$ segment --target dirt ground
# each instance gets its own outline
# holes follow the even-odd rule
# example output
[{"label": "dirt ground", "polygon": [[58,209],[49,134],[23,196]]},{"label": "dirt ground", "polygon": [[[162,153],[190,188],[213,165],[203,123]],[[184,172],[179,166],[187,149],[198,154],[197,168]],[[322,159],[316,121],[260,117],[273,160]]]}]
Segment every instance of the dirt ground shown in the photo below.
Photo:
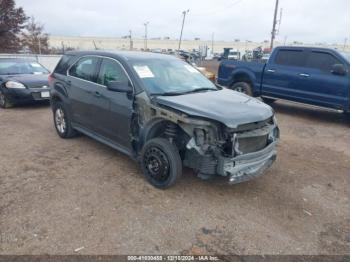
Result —
[{"label": "dirt ground", "polygon": [[51,111],[48,105],[26,106],[0,111],[0,254],[253,254],[350,254],[350,121],[339,113],[278,101],[274,106],[281,130],[281,140],[278,149],[278,160],[264,176],[249,182],[232,186],[225,185],[220,181],[202,181],[189,170],[185,170],[183,177],[175,187],[165,191],[158,190],[149,185],[142,176],[137,164],[124,155],[85,136],[67,140],[60,139],[54,130]]}]

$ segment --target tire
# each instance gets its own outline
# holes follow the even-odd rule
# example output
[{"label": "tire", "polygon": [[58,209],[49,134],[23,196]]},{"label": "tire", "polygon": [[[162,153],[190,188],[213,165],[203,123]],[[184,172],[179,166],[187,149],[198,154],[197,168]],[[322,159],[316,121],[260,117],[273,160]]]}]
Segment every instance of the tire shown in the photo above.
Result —
[{"label": "tire", "polygon": [[263,102],[267,104],[272,104],[277,100],[275,99],[262,97]]},{"label": "tire", "polygon": [[143,173],[150,184],[157,188],[162,189],[166,189],[174,185],[177,180],[182,176],[182,163],[179,152],[176,146],[168,141],[167,139],[161,138],[155,138],[148,141],[144,146],[141,153],[141,166]]},{"label": "tire", "polygon": [[253,96],[253,93],[252,88],[250,84],[246,82],[237,82],[236,84],[235,82],[231,88],[232,90],[243,93],[250,96]]},{"label": "tire", "polygon": [[55,102],[53,105],[53,115],[55,128],[58,134],[61,138],[71,138],[77,135],[77,131],[72,128],[71,124],[71,120],[69,115],[65,107],[62,102]]},{"label": "tire", "polygon": [[0,107],[5,109],[8,108],[12,107],[13,105],[14,104],[10,103],[8,99],[4,93],[0,90]]}]

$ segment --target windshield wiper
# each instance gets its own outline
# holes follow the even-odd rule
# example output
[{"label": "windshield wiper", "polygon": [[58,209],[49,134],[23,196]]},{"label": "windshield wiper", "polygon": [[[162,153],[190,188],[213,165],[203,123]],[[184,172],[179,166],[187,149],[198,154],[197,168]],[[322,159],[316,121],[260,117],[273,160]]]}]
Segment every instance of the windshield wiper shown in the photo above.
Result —
[{"label": "windshield wiper", "polygon": [[168,92],[156,93],[152,93],[149,95],[155,96],[159,95],[160,96],[174,96],[187,94],[194,93],[202,91],[206,91],[213,90],[211,91],[216,91],[218,90],[214,88],[204,87],[203,88],[199,88],[192,90],[180,92]]},{"label": "windshield wiper", "polygon": [[182,95],[186,93],[187,92],[163,92],[159,93],[152,93],[149,95],[156,96],[173,96]]},{"label": "windshield wiper", "polygon": [[193,90],[187,91],[182,94],[186,94],[193,93],[204,91],[211,91],[209,90],[213,91],[217,91],[217,89],[208,87],[204,87],[202,88],[198,88]]}]

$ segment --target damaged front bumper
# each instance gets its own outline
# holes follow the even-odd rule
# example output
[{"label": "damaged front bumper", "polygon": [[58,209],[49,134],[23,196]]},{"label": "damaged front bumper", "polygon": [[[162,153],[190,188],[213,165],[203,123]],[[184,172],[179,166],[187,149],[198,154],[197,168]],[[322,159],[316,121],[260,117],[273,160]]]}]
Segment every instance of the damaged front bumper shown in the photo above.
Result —
[{"label": "damaged front bumper", "polygon": [[277,141],[274,141],[265,148],[257,152],[246,154],[231,158],[221,156],[218,158],[217,173],[219,175],[224,176],[229,178],[229,183],[234,184],[244,182],[252,179],[262,175],[272,164],[276,159],[276,149]]}]

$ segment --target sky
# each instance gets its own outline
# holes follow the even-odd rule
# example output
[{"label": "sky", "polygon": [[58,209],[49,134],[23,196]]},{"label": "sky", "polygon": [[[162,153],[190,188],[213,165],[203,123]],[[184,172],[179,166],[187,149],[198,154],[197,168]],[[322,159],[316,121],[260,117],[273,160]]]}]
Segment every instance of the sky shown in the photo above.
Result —
[{"label": "sky", "polygon": [[[37,21],[45,25],[46,32],[52,35],[67,36],[84,36],[117,37],[127,35],[131,29],[134,37],[140,38],[144,36],[144,23],[149,21],[148,30],[148,37],[164,37],[179,38],[182,20],[182,14],[183,10],[190,10],[186,17],[183,39],[193,39],[197,37],[204,40],[211,39],[213,32],[215,40],[233,41],[235,39],[255,41],[261,41],[270,39],[275,0],[128,0],[16,0],[17,6],[22,6],[28,16],[34,16]],[[343,43],[345,38],[350,38],[349,28],[350,24],[350,0],[280,0],[279,8],[283,9],[282,19],[276,39],[283,42],[286,38],[288,42],[293,41],[298,41],[306,43]]]}]

